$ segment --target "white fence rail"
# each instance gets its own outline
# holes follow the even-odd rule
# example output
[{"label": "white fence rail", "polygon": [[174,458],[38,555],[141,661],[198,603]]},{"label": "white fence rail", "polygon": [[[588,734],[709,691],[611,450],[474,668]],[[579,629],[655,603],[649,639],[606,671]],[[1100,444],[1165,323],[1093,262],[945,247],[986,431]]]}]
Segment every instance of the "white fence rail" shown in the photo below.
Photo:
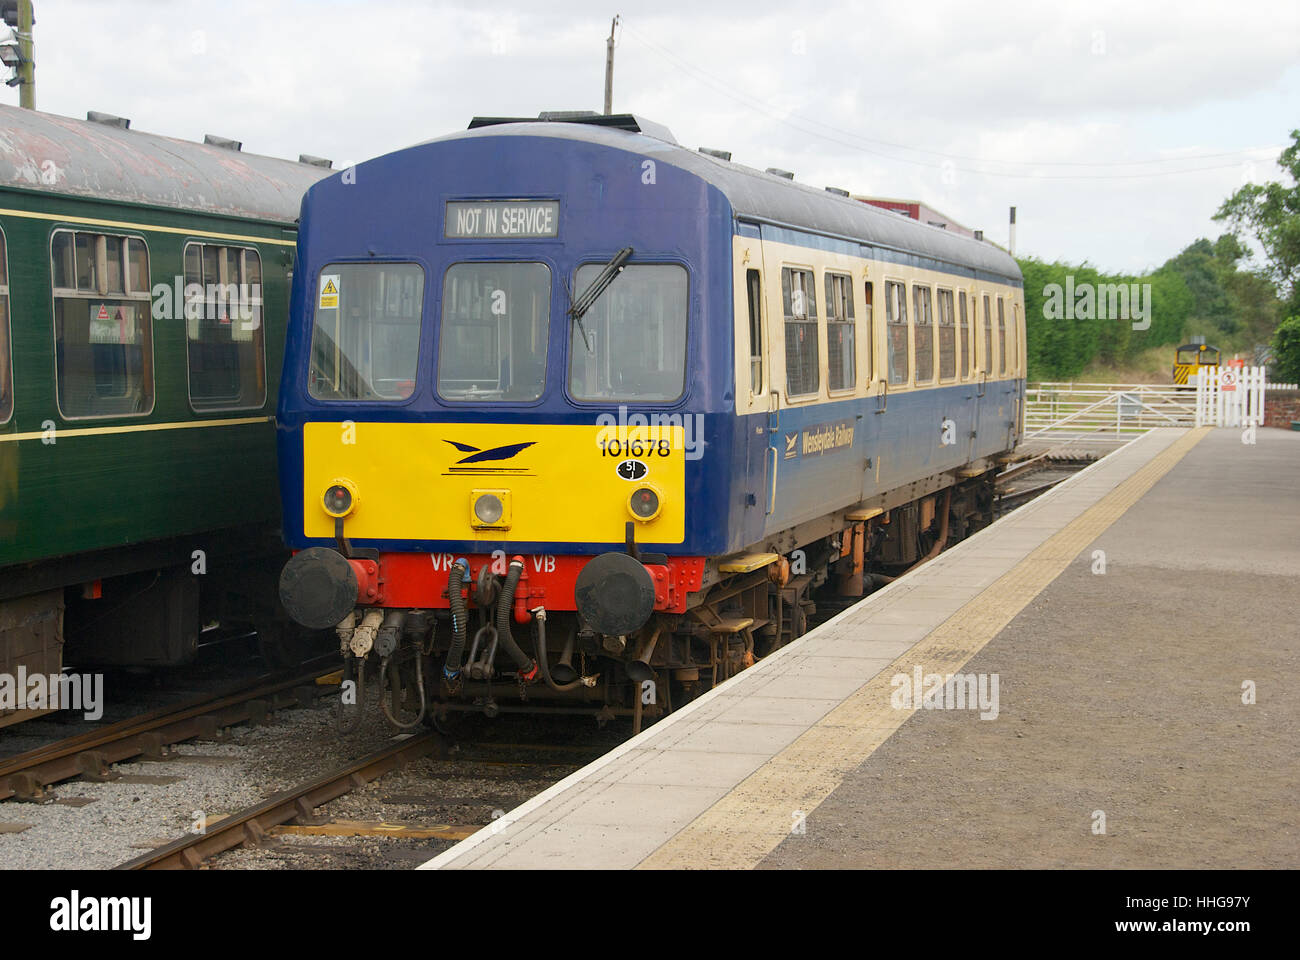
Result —
[{"label": "white fence rail", "polygon": [[1082,383],[1045,382],[1026,386],[1025,440],[1125,442],[1154,427],[1190,427],[1196,424],[1195,392],[1170,385],[1131,384],[1127,385]]},{"label": "white fence rail", "polygon": [[1059,443],[1076,441],[1122,443],[1154,427],[1237,426],[1263,423],[1266,390],[1295,390],[1297,385],[1266,383],[1264,367],[1222,367],[1200,373],[1186,386],[1139,384],[1113,384],[1062,382],[1041,382],[1027,385],[1023,439]]}]

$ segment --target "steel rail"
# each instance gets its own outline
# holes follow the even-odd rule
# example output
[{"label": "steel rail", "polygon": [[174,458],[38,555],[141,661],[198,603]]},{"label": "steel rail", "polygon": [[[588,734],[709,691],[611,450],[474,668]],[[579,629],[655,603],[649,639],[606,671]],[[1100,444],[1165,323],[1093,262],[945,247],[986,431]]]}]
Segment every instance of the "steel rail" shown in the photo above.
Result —
[{"label": "steel rail", "polygon": [[409,762],[446,747],[448,741],[434,730],[404,737],[398,742],[314,780],[275,795],[236,814],[226,817],[207,827],[203,832],[183,837],[119,865],[114,869],[123,870],[195,869],[205,860],[217,854],[249,842],[260,843],[272,828],[296,820],[313,822],[315,809]]},{"label": "steel rail", "polygon": [[261,723],[270,711],[304,703],[307,696],[299,690],[338,668],[332,665],[278,680],[261,677],[244,687],[195,698],[178,705],[165,707],[4,759],[0,761],[0,801],[15,797],[26,800],[42,800],[47,785],[80,776],[90,779],[111,779],[110,765],[139,756],[161,758],[168,745],[199,736],[215,736],[219,729],[240,723]]}]

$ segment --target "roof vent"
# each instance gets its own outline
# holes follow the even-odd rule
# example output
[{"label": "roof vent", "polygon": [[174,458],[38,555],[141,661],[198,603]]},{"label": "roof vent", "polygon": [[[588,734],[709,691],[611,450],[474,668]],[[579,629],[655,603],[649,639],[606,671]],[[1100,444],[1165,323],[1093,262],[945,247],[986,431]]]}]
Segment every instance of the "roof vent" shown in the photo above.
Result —
[{"label": "roof vent", "polygon": [[1191,336],[1189,343],[1196,345],[1206,344],[1206,337],[1203,335],[1196,336]]},{"label": "roof vent", "polygon": [[204,139],[204,144],[235,151],[240,151],[242,148],[242,142],[209,134],[205,134]]},{"label": "roof vent", "polygon": [[332,169],[332,160],[327,159],[305,154],[300,154],[298,160],[299,163],[321,167],[327,169]]},{"label": "roof vent", "polygon": [[974,230],[974,238],[978,241],[983,241],[984,237],[984,233],[983,230]]},{"label": "roof vent", "polygon": [[576,121],[603,116],[591,110],[557,110],[555,111],[543,111],[539,112],[537,119],[543,121]]},{"label": "roof vent", "polygon": [[794,176],[793,172],[788,171],[777,168],[768,167],[765,172],[769,174],[789,180],[793,180]]},{"label": "roof vent", "polygon": [[726,161],[731,161],[733,154],[729,151],[705,147],[699,147],[697,152]]},{"label": "roof vent", "polygon": [[841,188],[830,186],[824,188],[826,192],[843,197],[849,197],[850,195],[848,190]]},{"label": "roof vent", "polygon": [[129,129],[130,125],[130,120],[125,118],[106,113],[95,111],[88,111],[86,115],[87,121],[98,123],[123,129]]}]

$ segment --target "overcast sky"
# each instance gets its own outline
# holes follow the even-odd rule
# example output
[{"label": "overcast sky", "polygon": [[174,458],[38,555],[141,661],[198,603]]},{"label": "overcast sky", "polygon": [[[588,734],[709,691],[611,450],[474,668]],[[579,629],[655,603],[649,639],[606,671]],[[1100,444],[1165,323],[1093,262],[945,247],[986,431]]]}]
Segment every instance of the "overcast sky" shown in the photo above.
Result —
[{"label": "overcast sky", "polygon": [[[1241,182],[1279,177],[1274,160],[1300,118],[1300,2],[1273,2],[946,2],[836,3],[672,2],[399,2],[395,0],[174,0],[36,0],[37,107],[76,118],[93,108],[131,118],[133,129],[192,139],[211,133],[242,140],[246,151],[293,158],[306,153],[332,158],[336,168],[464,127],[473,115],[534,115],[542,109],[601,109],[609,19],[618,12],[614,108],[664,122],[684,145],[729,149],[740,163],[793,170],[801,182],[926,201],[954,219],[1005,244],[1008,205],[1019,207],[1017,252],[1134,272],[1158,265],[1197,237],[1221,232],[1210,215]],[[17,90],[2,87],[4,102],[17,103]]]}]

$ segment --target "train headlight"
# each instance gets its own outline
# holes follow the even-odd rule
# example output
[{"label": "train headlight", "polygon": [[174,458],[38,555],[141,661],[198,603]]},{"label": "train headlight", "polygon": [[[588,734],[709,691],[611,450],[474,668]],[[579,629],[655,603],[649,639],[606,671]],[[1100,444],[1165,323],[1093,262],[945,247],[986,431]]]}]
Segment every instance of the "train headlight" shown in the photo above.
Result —
[{"label": "train headlight", "polygon": [[325,492],[322,499],[323,508],[331,516],[337,518],[345,517],[353,510],[356,498],[354,489],[349,482],[342,480],[336,480]]},{"label": "train headlight", "polygon": [[472,490],[470,496],[470,524],[476,528],[508,529],[510,525],[510,493],[506,490]]},{"label": "train headlight", "polygon": [[661,511],[662,503],[658,490],[652,486],[643,484],[636,487],[629,497],[627,505],[630,513],[636,519],[643,522],[648,522],[656,518]]}]

